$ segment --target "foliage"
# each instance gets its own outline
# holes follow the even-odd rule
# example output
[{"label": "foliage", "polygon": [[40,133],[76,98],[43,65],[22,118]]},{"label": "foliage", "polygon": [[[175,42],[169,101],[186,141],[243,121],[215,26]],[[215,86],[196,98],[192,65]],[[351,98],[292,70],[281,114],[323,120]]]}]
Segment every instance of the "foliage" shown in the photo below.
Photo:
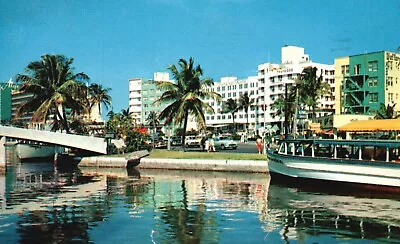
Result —
[{"label": "foliage", "polygon": [[148,139],[147,131],[144,127],[142,128],[135,128],[126,131],[126,137],[124,141],[126,146],[125,152],[132,152],[144,149],[149,149],[149,148],[146,144],[147,139]]},{"label": "foliage", "polygon": [[95,104],[96,106],[97,104],[100,115],[101,115],[101,104],[103,104],[107,110],[111,107],[112,97],[108,94],[111,90],[111,88],[103,88],[103,86],[95,83],[91,83],[89,87],[89,104],[90,110],[92,109]]},{"label": "foliage", "polygon": [[85,105],[87,96],[85,82],[90,78],[84,73],[80,73],[74,74],[71,66],[73,62],[73,58],[67,58],[62,55],[54,55],[46,54],[42,56],[40,61],[34,61],[28,64],[25,70],[25,74],[18,74],[16,78],[17,82],[22,83],[19,90],[26,93],[34,94],[32,98],[18,108],[17,112],[18,116],[28,112],[33,112],[32,120],[39,122],[46,122],[50,114],[53,114],[54,122],[53,130],[60,128],[69,133],[69,129],[66,114],[66,108],[70,108],[72,113],[81,113],[87,111]]},{"label": "foliage", "polygon": [[84,135],[88,135],[89,133],[88,129],[87,128],[86,123],[81,119],[74,119],[70,124],[70,130],[75,134]]},{"label": "foliage", "polygon": [[232,116],[233,123],[234,129],[234,133],[236,133],[237,129],[236,130],[235,118],[235,114],[239,109],[239,105],[235,99],[229,98],[228,100],[223,103],[222,110],[223,113],[230,113]]},{"label": "foliage", "polygon": [[109,118],[107,122],[105,127],[106,129],[106,133],[114,133],[116,139],[123,139],[126,147],[125,146],[124,152],[131,152],[144,149],[151,149],[145,144],[148,138],[147,129],[143,127],[136,125],[135,120],[130,116],[129,109],[124,109],[119,113],[115,113],[111,110],[108,114]]},{"label": "foliage", "polygon": [[395,103],[391,106],[389,103],[386,107],[384,103],[381,103],[379,110],[376,112],[375,119],[396,119],[400,117],[400,115],[396,115],[395,109],[396,103]]},{"label": "foliage", "polygon": [[247,121],[249,120],[248,115],[248,111],[250,106],[254,103],[254,99],[250,99],[250,98],[247,92],[243,94],[239,97],[239,110],[242,109],[245,111],[246,115],[247,122],[246,123],[246,130],[247,130],[249,122]]},{"label": "foliage", "polygon": [[164,81],[157,82],[157,87],[164,91],[160,98],[154,102],[157,104],[164,102],[168,104],[159,116],[160,121],[165,119],[167,125],[173,123],[177,125],[183,125],[182,142],[184,146],[186,144],[184,143],[187,125],[189,116],[193,116],[200,128],[205,126],[205,113],[214,113],[213,108],[203,100],[209,98],[221,101],[221,96],[214,92],[210,91],[214,83],[212,79],[208,78],[202,79],[203,71],[199,64],[194,68],[194,59],[190,57],[189,62],[184,59],[180,59],[178,62],[178,67],[173,64],[168,67],[172,74],[175,81],[176,82]]},{"label": "foliage", "polygon": [[322,71],[319,77],[317,74],[317,67],[305,67],[302,72],[299,79],[296,82],[296,86],[298,90],[299,103],[311,108],[312,112],[312,120],[316,120],[316,109],[319,105],[318,102],[319,98],[329,93],[330,87],[328,83],[323,81]]}]

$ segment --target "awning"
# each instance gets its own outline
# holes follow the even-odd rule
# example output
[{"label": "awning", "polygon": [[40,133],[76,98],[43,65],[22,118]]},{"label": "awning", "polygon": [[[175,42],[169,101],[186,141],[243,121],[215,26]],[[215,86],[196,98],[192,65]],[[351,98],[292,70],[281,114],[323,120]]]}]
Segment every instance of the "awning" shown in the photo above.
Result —
[{"label": "awning", "polygon": [[338,131],[357,132],[365,132],[386,131],[400,131],[400,119],[387,119],[385,120],[361,120],[353,121],[349,123],[338,128]]}]

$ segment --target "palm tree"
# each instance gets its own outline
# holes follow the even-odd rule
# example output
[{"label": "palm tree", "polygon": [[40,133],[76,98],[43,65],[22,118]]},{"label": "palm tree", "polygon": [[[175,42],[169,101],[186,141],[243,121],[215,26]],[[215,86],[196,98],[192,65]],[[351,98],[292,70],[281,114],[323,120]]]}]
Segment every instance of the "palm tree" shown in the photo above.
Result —
[{"label": "palm tree", "polygon": [[389,103],[386,107],[384,103],[381,103],[380,108],[376,113],[374,119],[396,119],[400,117],[400,115],[395,115],[395,111],[394,108],[396,105],[396,103],[391,106]]},{"label": "palm tree", "polygon": [[165,120],[169,124],[173,122],[178,125],[183,124],[182,143],[184,149],[185,147],[185,137],[187,126],[189,116],[193,116],[201,127],[205,127],[205,112],[214,113],[213,108],[203,100],[209,98],[221,101],[221,95],[207,89],[212,87],[214,83],[212,79],[208,78],[202,79],[203,71],[199,64],[194,68],[194,59],[190,57],[189,62],[184,59],[180,59],[178,62],[178,67],[173,64],[168,67],[174,78],[175,82],[165,81],[157,82],[157,87],[165,92],[153,104],[160,104],[164,102],[168,104],[163,111],[159,114],[159,120]]},{"label": "palm tree", "polygon": [[229,98],[223,105],[222,112],[225,113],[230,113],[232,116],[233,123],[234,129],[234,133],[236,133],[235,117],[235,113],[239,110],[239,106],[236,100]]},{"label": "palm tree", "polygon": [[153,148],[154,146],[154,139],[156,131],[156,127],[158,126],[160,122],[159,122],[157,113],[154,111],[150,111],[146,119],[148,125],[153,129],[152,136]]},{"label": "palm tree", "polygon": [[99,114],[101,115],[102,113],[101,108],[101,104],[103,104],[106,108],[108,110],[112,103],[112,99],[110,95],[108,94],[111,90],[111,88],[103,88],[103,86],[95,83],[91,83],[89,87],[89,94],[90,110],[92,109],[94,105],[98,105]]},{"label": "palm tree", "polygon": [[80,73],[74,74],[71,66],[73,62],[73,58],[67,58],[62,55],[54,55],[46,54],[42,56],[40,61],[34,61],[28,64],[25,70],[25,74],[18,74],[16,78],[16,82],[21,82],[20,91],[33,94],[32,98],[18,108],[17,113],[19,115],[29,112],[33,112],[32,121],[46,122],[51,113],[53,114],[53,126],[52,130],[56,130],[62,128],[69,134],[69,128],[66,116],[66,108],[70,108],[72,113],[81,113],[86,111],[85,103],[86,95],[86,87],[84,82],[89,81],[89,77],[84,73]]},{"label": "palm tree", "polygon": [[304,104],[312,109],[312,120],[315,120],[316,116],[316,109],[318,106],[318,101],[320,97],[325,95],[330,92],[330,87],[328,83],[324,82],[323,81],[322,71],[320,76],[317,76],[317,67],[309,67],[303,68],[303,70],[300,76],[300,79],[296,81],[296,86],[298,90],[298,94],[300,99],[300,103]]},{"label": "palm tree", "polygon": [[285,133],[288,132],[288,126],[291,122],[292,121],[295,108],[296,104],[295,102],[296,96],[296,88],[292,86],[291,85],[288,89],[288,93],[286,98],[285,96],[287,95],[282,95],[277,98],[271,105],[271,109],[275,110],[277,114],[274,114],[280,118],[286,117],[287,121],[285,121]]},{"label": "palm tree", "polygon": [[246,132],[247,134],[248,126],[249,122],[247,121],[249,120],[248,115],[248,111],[250,106],[254,103],[254,99],[250,99],[250,98],[247,92],[241,95],[240,94],[239,101],[239,109],[243,109],[245,111],[246,115],[246,120],[247,118],[246,125]]}]

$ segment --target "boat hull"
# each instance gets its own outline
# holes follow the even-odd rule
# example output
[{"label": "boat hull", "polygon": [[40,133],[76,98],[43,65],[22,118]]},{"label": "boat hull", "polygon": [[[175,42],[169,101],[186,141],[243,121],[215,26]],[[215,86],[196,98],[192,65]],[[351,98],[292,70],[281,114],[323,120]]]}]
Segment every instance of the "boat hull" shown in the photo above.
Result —
[{"label": "boat hull", "polygon": [[16,147],[16,151],[17,155],[20,160],[26,160],[35,159],[50,158],[54,157],[54,156],[56,152],[56,146],[52,145],[45,145],[29,144],[25,144],[19,143],[14,147]]},{"label": "boat hull", "polygon": [[395,162],[369,161],[346,159],[339,159],[316,157],[311,157],[282,154],[275,152],[268,152],[268,160],[269,170],[273,178],[277,178],[277,176],[283,176],[291,178],[293,180],[306,180],[310,182],[323,181],[330,183],[338,183],[350,185],[360,188],[364,188],[372,190],[396,192],[400,192],[400,164]]}]

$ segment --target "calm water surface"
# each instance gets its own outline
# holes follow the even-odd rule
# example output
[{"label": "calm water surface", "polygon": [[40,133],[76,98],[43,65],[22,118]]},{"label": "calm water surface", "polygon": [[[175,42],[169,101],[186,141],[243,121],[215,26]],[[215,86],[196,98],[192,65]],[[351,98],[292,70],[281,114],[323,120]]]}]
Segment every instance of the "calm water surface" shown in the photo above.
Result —
[{"label": "calm water surface", "polygon": [[339,194],[327,194],[275,184],[267,175],[259,174],[170,171],[109,169],[105,170],[83,168],[63,171],[55,168],[50,163],[24,163],[9,167],[6,176],[0,176],[0,243],[196,243],[353,243],[400,242],[400,198],[358,197]]}]

